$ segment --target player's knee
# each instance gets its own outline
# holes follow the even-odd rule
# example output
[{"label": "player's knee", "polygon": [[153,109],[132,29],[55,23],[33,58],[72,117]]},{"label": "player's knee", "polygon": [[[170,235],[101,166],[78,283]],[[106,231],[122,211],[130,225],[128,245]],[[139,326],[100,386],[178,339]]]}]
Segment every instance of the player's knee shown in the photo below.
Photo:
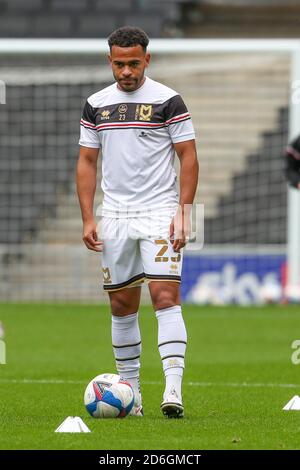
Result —
[{"label": "player's knee", "polygon": [[113,315],[121,316],[126,315],[133,313],[135,313],[135,306],[133,305],[131,300],[127,299],[123,296],[121,295],[117,295],[119,296],[114,296],[110,298],[111,310]]},{"label": "player's knee", "polygon": [[167,291],[158,291],[153,294],[152,297],[153,307],[154,305],[155,310],[160,310],[166,308],[172,307],[172,306],[176,305],[176,297],[173,292]]}]

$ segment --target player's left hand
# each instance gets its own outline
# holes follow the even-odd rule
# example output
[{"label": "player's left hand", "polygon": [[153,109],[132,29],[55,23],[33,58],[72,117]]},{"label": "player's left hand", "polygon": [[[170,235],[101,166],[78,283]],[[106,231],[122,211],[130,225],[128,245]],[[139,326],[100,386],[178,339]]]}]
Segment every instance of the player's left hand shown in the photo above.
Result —
[{"label": "player's left hand", "polygon": [[180,206],[174,216],[170,225],[170,240],[173,246],[173,250],[176,252],[180,252],[181,249],[185,246],[188,241],[191,229],[190,218],[189,214],[183,212]]}]

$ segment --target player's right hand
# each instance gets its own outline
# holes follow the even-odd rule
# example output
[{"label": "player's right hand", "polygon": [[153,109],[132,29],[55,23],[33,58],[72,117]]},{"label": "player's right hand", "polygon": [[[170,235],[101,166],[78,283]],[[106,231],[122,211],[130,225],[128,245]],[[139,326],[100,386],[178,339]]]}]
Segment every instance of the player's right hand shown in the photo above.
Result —
[{"label": "player's right hand", "polygon": [[85,244],[88,249],[98,252],[102,252],[103,250],[103,242],[99,240],[98,239],[97,228],[96,224],[93,220],[92,222],[85,222],[83,226],[83,237],[82,237]]}]

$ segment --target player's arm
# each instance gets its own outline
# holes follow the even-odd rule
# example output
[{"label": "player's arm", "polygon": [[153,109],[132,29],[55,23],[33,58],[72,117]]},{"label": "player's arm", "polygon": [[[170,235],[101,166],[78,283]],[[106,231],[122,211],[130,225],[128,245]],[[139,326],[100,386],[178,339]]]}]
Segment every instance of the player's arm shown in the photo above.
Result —
[{"label": "player's arm", "polygon": [[300,189],[300,138],[297,138],[292,144],[287,147],[286,151],[285,170],[285,174],[288,181],[293,187]]},{"label": "player's arm", "polygon": [[179,209],[170,227],[170,239],[174,238],[173,243],[172,241],[174,251],[179,252],[181,248],[185,246],[190,230],[190,213],[197,187],[198,182],[199,166],[196,149],[195,140],[191,140],[175,143],[174,142],[174,147],[180,162],[180,190]]},{"label": "player's arm", "polygon": [[99,252],[102,251],[102,242],[98,240],[95,220],[93,211],[95,191],[96,191],[97,165],[98,156],[99,152],[99,148],[92,148],[81,146],[77,166],[76,180],[77,186],[77,192],[81,209],[83,224],[83,240],[88,249]]}]

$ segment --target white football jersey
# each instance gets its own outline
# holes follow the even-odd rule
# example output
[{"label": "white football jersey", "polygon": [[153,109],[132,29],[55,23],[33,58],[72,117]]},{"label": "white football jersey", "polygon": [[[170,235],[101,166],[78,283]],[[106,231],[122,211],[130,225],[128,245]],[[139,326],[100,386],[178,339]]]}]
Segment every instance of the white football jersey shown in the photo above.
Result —
[{"label": "white football jersey", "polygon": [[81,121],[81,132],[79,144],[86,147],[101,148],[102,156],[102,181],[101,186],[104,194],[102,214],[107,216],[112,215],[116,217],[138,211],[141,215],[144,211],[175,207],[178,203],[178,194],[176,180],[176,174],[173,166],[175,154],[173,143],[195,139],[195,135],[190,115],[181,97],[177,92],[158,82],[146,77],[142,86],[133,92],[125,92],[119,89],[116,83],[90,96],[85,105]]}]

